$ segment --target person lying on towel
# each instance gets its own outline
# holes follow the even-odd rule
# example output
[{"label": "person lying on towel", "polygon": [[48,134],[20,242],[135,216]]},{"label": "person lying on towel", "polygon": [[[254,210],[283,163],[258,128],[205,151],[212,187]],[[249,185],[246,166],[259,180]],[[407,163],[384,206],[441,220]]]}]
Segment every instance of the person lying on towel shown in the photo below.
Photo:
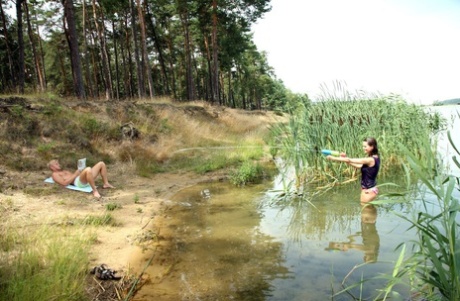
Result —
[{"label": "person lying on towel", "polygon": [[55,182],[61,185],[66,186],[72,184],[76,186],[81,188],[91,186],[93,194],[97,198],[101,197],[95,185],[95,179],[100,175],[102,179],[103,183],[103,188],[115,188],[108,182],[107,172],[107,168],[105,163],[101,161],[96,164],[92,167],[87,167],[82,170],[77,169],[74,173],[62,169],[60,165],[58,160],[54,159],[49,162],[48,165],[49,168],[52,172],[52,177]]}]

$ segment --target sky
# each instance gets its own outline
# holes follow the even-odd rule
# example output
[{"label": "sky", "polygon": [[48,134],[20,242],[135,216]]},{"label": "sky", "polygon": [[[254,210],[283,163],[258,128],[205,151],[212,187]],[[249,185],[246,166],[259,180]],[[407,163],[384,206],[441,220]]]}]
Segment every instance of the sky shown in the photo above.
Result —
[{"label": "sky", "polygon": [[460,97],[460,0],[271,0],[272,10],[264,15],[252,28],[255,43],[259,51],[266,51],[269,65],[273,68],[278,79],[282,80],[287,88],[296,93],[307,93],[312,100],[316,99],[327,91],[334,91],[334,86],[340,85],[350,92],[362,91],[385,94],[394,93],[402,95],[409,102],[420,104],[429,104],[438,101]]}]

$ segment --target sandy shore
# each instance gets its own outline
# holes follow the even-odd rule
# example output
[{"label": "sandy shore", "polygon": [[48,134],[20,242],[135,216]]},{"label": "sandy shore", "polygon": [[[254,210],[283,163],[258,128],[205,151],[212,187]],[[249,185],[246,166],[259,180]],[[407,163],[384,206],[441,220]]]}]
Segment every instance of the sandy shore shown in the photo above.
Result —
[{"label": "sandy shore", "polygon": [[[155,175],[151,178],[145,178],[134,175],[134,167],[128,164],[108,166],[110,182],[117,188],[113,189],[98,189],[103,198],[97,200],[89,193],[68,190],[56,184],[47,184],[42,181],[51,174],[47,171],[28,173],[11,172],[3,170],[0,178],[4,188],[8,182],[11,186],[0,193],[0,199],[2,203],[8,202],[11,208],[4,217],[3,222],[12,222],[19,223],[24,226],[32,225],[37,226],[46,224],[53,225],[61,225],[67,221],[93,215],[97,216],[107,212],[107,204],[116,204],[118,208],[110,212],[116,222],[117,226],[100,226],[91,228],[95,233],[98,242],[91,246],[89,268],[103,263],[123,274],[138,275],[144,268],[148,259],[152,256],[152,246],[159,245],[166,247],[170,234],[164,224],[168,217],[164,211],[164,205],[172,195],[184,188],[201,182],[216,181],[224,176],[216,174],[201,176],[191,173],[164,173]],[[158,275],[149,275],[156,278],[161,277],[162,272],[160,267]],[[97,184],[102,185],[99,178]]]}]

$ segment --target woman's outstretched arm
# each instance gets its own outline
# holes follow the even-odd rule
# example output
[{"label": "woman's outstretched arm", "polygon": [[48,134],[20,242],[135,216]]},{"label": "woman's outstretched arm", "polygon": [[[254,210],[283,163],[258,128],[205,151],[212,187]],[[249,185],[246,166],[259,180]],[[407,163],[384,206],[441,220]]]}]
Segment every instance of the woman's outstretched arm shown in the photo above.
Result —
[{"label": "woman's outstretched arm", "polygon": [[371,166],[375,165],[374,164],[374,160],[372,157],[360,158],[337,157],[336,157],[330,155],[326,157],[327,159],[333,161],[346,163],[356,168],[360,168],[365,164]]}]

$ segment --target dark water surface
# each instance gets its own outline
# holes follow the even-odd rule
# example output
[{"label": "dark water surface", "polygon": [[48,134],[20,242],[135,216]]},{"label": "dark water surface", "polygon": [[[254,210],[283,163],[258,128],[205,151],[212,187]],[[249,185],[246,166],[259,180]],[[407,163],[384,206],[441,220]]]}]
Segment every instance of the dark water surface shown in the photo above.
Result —
[{"label": "dark water surface", "polygon": [[[383,287],[386,281],[373,278],[384,273],[390,273],[400,253],[396,246],[416,238],[415,232],[408,229],[410,225],[401,218],[396,216],[395,212],[410,217],[423,209],[419,194],[411,200],[402,204],[362,208],[359,202],[359,183],[355,182],[343,187],[336,187],[313,200],[314,206],[305,202],[293,202],[285,206],[273,205],[274,190],[281,188],[281,175],[272,181],[248,187],[239,188],[223,183],[197,185],[179,192],[169,202],[171,216],[175,234],[174,243],[176,262],[168,275],[168,281],[147,285],[137,295],[135,300],[246,300],[250,301],[265,300],[270,301],[281,300],[318,301],[331,300],[331,296],[342,289],[342,281],[349,285],[364,279],[370,279],[362,286],[351,291],[357,298],[361,294],[364,299],[375,296],[376,290]],[[402,184],[403,180],[399,175],[378,181]],[[343,293],[335,297],[335,301],[354,300],[351,295]],[[401,300],[408,296],[407,288],[400,286],[395,289],[401,293]],[[384,186],[380,192],[389,192]],[[426,199],[433,198],[427,193]],[[444,139],[441,147],[446,147]],[[437,211],[434,205],[430,210]],[[453,167],[454,173],[459,171]]]}]

